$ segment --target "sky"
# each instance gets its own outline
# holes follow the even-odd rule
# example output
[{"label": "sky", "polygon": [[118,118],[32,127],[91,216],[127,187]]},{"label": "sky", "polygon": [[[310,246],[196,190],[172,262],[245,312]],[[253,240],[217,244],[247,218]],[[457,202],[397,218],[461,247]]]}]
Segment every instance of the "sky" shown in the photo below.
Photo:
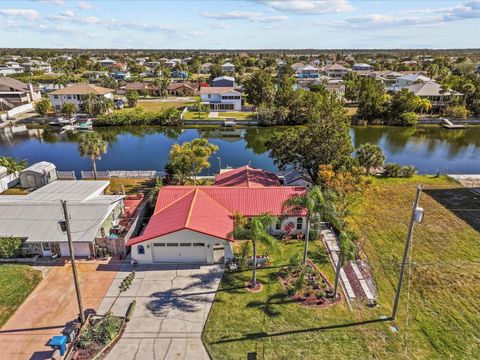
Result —
[{"label": "sky", "polygon": [[448,48],[480,48],[480,0],[447,1],[443,0],[385,0],[381,1],[339,0],[206,0],[182,1],[70,0],[0,0],[0,47],[75,48],[199,49],[326,49]]}]

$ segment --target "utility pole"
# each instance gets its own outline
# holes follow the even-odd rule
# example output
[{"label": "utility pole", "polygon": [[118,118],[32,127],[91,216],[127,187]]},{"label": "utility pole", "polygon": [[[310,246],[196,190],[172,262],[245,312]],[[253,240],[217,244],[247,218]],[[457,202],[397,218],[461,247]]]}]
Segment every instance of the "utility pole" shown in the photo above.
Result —
[{"label": "utility pole", "polygon": [[67,207],[67,201],[61,200],[64,216],[64,222],[63,220],[64,229],[67,235],[68,242],[73,274],[76,293],[77,300],[79,311],[80,318],[82,325],[85,321],[83,307],[81,297],[80,288],[78,280],[78,277],[75,260],[71,234],[69,218]]},{"label": "utility pole", "polygon": [[395,320],[397,314],[399,301],[403,279],[406,263],[410,246],[411,240],[413,235],[413,231],[415,223],[421,223],[423,216],[424,210],[418,207],[419,198],[422,190],[422,186],[418,185],[415,198],[413,205],[410,223],[403,255],[400,274],[397,286],[397,289],[393,306],[391,320]]}]

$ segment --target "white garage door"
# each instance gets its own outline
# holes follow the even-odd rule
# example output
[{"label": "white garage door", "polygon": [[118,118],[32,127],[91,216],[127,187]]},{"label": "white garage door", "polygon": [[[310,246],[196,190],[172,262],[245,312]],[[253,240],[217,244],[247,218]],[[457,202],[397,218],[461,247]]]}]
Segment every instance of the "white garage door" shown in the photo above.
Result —
[{"label": "white garage door", "polygon": [[[74,241],[73,245],[74,253],[75,256],[83,257],[87,257],[91,255],[90,247],[90,243],[75,243]],[[61,256],[70,256],[70,253],[68,243],[60,243],[60,250]]]},{"label": "white garage door", "polygon": [[191,243],[187,242],[158,242],[153,244],[153,262],[171,262],[175,263],[179,262],[184,263],[206,263],[207,261],[206,244],[202,242]]}]

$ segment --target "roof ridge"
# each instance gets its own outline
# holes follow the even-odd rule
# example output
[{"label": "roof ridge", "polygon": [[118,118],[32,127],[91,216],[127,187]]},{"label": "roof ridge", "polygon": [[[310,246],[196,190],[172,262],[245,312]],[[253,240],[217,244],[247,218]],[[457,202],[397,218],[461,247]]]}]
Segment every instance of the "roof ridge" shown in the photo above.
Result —
[{"label": "roof ridge", "polygon": [[[195,190],[196,189],[191,189],[191,191],[186,192],[186,193],[178,198],[171,202],[167,205],[161,208],[157,211],[158,210],[155,210],[151,217],[152,217],[160,212],[176,203],[188,195],[192,193],[191,192]],[[158,199],[158,194],[157,196],[157,201]]]},{"label": "roof ridge", "polygon": [[190,204],[187,216],[185,220],[184,227],[187,228],[188,228],[189,223],[193,210],[199,190],[195,188],[193,198]]},{"label": "roof ridge", "polygon": [[213,201],[216,203],[231,214],[233,214],[233,212],[221,203],[213,198],[211,195],[206,192],[201,190],[203,194],[204,194],[208,197]]}]

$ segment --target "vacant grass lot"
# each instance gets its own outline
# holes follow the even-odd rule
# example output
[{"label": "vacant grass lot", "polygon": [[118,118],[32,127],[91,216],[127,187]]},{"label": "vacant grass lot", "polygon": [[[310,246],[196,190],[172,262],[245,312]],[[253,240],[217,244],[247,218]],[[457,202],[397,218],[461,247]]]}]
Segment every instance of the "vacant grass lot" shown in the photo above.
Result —
[{"label": "vacant grass lot", "polygon": [[143,100],[139,100],[136,108],[130,108],[126,107],[126,108],[119,110],[114,110],[117,112],[128,112],[133,111],[136,109],[141,109],[145,111],[157,112],[162,111],[169,108],[176,108],[180,110],[187,106],[192,106],[193,104],[192,102],[170,101]]},{"label": "vacant grass lot", "polygon": [[[359,244],[370,260],[379,290],[379,307],[372,309],[356,304],[351,311],[345,303],[322,309],[310,309],[290,302],[276,278],[271,276],[277,269],[259,270],[259,279],[266,285],[261,293],[253,294],[242,288],[251,273],[225,274],[204,332],[204,341],[214,359],[246,359],[248,352],[256,352],[259,359],[471,359],[480,357],[480,343],[478,332],[480,325],[480,257],[479,234],[471,227],[473,215],[459,217],[444,206],[454,199],[459,209],[463,199],[472,199],[471,193],[445,178],[415,177],[411,179],[385,179],[375,180],[350,219],[351,225],[360,236]],[[419,201],[426,211],[424,222],[415,228],[413,250],[413,265],[410,287],[409,322],[406,329],[406,280],[396,323],[399,330],[396,334],[390,330],[391,322],[380,322],[351,326],[356,323],[390,315],[404,241],[416,184],[424,184],[426,188]],[[291,253],[301,252],[301,243],[285,246],[282,254],[275,256],[277,264],[285,262]],[[311,247],[316,262],[324,263],[322,244],[318,242]],[[329,280],[333,282],[333,272],[328,264],[322,264]],[[480,203],[469,200],[464,207],[480,209]]]},{"label": "vacant grass lot", "polygon": [[33,290],[41,280],[42,276],[40,271],[34,270],[29,266],[25,265],[0,265],[0,329],[7,321]]}]

